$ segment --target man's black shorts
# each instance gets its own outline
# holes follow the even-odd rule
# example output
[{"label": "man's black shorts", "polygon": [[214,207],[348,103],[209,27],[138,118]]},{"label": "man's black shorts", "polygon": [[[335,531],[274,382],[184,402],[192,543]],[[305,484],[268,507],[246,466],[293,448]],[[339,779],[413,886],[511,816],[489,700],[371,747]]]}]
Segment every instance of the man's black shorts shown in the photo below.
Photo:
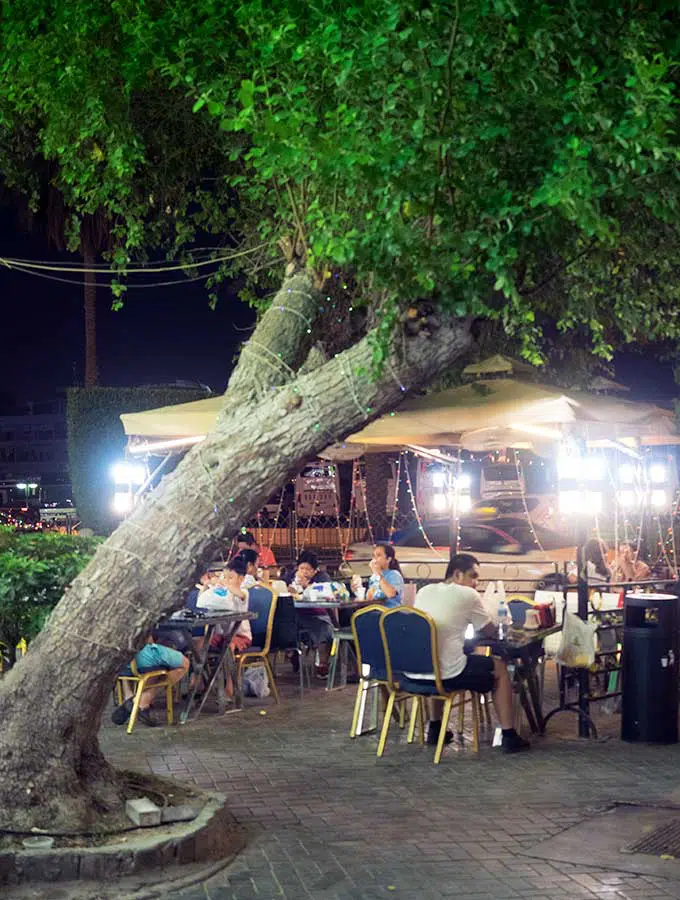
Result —
[{"label": "man's black shorts", "polygon": [[494,661],[492,657],[473,654],[468,656],[465,668],[458,676],[442,680],[442,684],[445,691],[450,692],[458,690],[468,690],[486,694],[492,691],[494,687]]}]

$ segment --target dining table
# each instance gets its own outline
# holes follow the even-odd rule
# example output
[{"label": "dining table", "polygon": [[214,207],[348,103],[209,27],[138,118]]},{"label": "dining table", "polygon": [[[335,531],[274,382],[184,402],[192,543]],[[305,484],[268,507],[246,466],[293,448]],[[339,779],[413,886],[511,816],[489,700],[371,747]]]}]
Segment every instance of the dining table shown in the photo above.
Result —
[{"label": "dining table", "polygon": [[[334,639],[331,648],[328,678],[326,686],[327,691],[345,687],[347,683],[350,660],[349,654],[350,648],[353,648],[353,636],[349,626],[339,627],[337,620],[333,626]],[[309,601],[295,597],[294,601],[295,609],[299,611],[312,610],[340,610],[345,609],[351,612],[372,602],[365,599],[338,600],[334,599],[316,599]],[[339,683],[336,687],[335,680],[338,660],[340,664],[340,676]]]},{"label": "dining table", "polygon": [[[185,724],[195,710],[195,719],[199,716],[209,695],[215,690],[219,714],[226,712],[227,700],[225,688],[230,677],[234,688],[234,707],[239,710],[243,705],[242,688],[238,674],[237,663],[231,648],[231,641],[242,621],[257,619],[257,613],[249,611],[210,611],[212,612],[191,615],[187,613],[168,617],[156,625],[156,632],[181,632],[185,637],[187,647],[192,648],[192,686],[182,705],[179,717],[179,724]],[[223,639],[220,649],[216,653],[210,651],[210,641],[219,626]],[[200,648],[196,649],[193,636],[194,629],[203,628],[203,642]],[[207,682],[201,696],[198,689],[205,674]]]},{"label": "dining table", "polygon": [[512,680],[514,692],[523,710],[532,733],[542,735],[545,731],[546,718],[543,711],[543,674],[545,659],[544,641],[549,636],[561,631],[561,624],[536,629],[526,629],[522,627],[511,627],[504,637],[476,637],[473,642],[476,646],[489,647],[492,653],[505,660]]}]

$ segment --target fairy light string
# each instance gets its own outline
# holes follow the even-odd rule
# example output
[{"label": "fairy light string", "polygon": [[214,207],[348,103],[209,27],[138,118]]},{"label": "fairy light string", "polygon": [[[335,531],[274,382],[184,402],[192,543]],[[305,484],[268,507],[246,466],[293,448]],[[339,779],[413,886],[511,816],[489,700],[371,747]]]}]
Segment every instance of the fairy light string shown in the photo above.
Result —
[{"label": "fairy light string", "polygon": [[[349,526],[348,533],[351,534],[353,529],[357,527],[356,521],[357,519],[355,505],[356,507],[356,493],[357,473],[358,459],[352,460],[352,472],[351,489],[349,507]],[[350,541],[349,540],[343,550],[342,560],[345,562]]]},{"label": "fairy light string", "polygon": [[369,513],[368,492],[368,483],[364,472],[362,476],[364,504],[364,510],[367,526],[369,533],[371,545],[376,546],[374,531],[371,522]]},{"label": "fairy light string", "polygon": [[433,551],[438,558],[445,559],[437,550],[430,540],[423,525],[422,519],[417,508],[416,499],[413,491],[412,482],[408,465],[408,462],[405,466],[407,485],[407,490],[411,501],[412,507],[418,526],[420,532],[423,536],[428,548]]},{"label": "fairy light string", "polygon": [[395,528],[396,517],[398,512],[398,502],[401,477],[401,463],[403,451],[401,451],[396,461],[395,484],[394,498],[392,514],[389,530],[389,540],[391,540],[396,529]]},{"label": "fairy light string", "polygon": [[344,559],[346,548],[349,542],[349,533],[347,529],[347,541],[343,536],[343,530],[340,519],[340,507],[337,487],[338,487],[336,474],[338,469],[335,464],[331,466],[331,472],[333,488],[333,498],[335,511],[336,525],[336,532],[338,539],[338,543],[341,554],[341,559]]},{"label": "fairy light string", "polygon": [[513,448],[513,454],[517,478],[519,484],[524,513],[528,523],[534,541],[543,554],[545,550],[542,544],[535,529],[534,524],[530,515],[526,498],[524,474],[519,457],[518,451]]}]

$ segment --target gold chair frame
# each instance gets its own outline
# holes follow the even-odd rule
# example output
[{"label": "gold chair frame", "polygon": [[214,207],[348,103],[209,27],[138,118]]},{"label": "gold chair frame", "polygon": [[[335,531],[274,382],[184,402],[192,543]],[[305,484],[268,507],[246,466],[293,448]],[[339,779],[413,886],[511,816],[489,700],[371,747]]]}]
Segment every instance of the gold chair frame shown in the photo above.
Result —
[{"label": "gold chair frame", "polygon": [[258,582],[258,587],[264,588],[271,593],[272,599],[266,629],[266,635],[263,647],[255,651],[248,649],[236,655],[236,677],[242,679],[243,671],[248,667],[259,664],[263,664],[267,672],[273,697],[276,704],[280,704],[280,698],[269,656],[275,615],[278,598],[278,594],[269,586]]},{"label": "gold chair frame", "polygon": [[174,720],[173,685],[170,681],[168,675],[170,670],[158,669],[143,673],[139,672],[134,658],[130,664],[132,675],[118,675],[116,681],[116,692],[119,705],[124,702],[123,691],[123,683],[130,683],[136,685],[132,711],[128,722],[127,733],[131,734],[137,719],[141,697],[145,690],[154,688],[165,687],[167,725],[172,725]]},{"label": "gold chair frame", "polygon": [[[378,747],[377,756],[382,757],[389,730],[391,714],[397,692],[412,697],[411,714],[407,738],[408,744],[413,742],[418,721],[421,728],[421,743],[424,743],[425,699],[435,699],[445,701],[439,737],[435,750],[434,763],[438,765],[443,751],[446,729],[452,709],[458,709],[458,718],[459,732],[462,732],[464,721],[464,707],[467,702],[471,703],[473,730],[473,752],[479,752],[480,695],[476,692],[461,690],[450,692],[445,691],[442,684],[439,664],[436,625],[432,618],[425,612],[416,608],[406,607],[398,607],[384,611],[379,624],[384,648],[388,678],[387,688],[389,692],[388,703]],[[432,661],[436,693],[424,695],[411,693],[402,687],[394,678],[386,633],[384,623],[386,618],[395,614],[416,616],[425,620],[429,626],[430,638],[430,653]],[[470,694],[470,701],[465,699],[466,692]]]}]

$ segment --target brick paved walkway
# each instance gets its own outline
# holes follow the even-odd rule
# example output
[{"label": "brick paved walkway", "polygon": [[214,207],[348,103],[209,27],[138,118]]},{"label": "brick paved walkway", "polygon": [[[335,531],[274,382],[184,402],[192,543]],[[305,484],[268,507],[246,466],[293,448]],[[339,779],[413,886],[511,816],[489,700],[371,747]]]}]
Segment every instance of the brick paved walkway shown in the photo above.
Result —
[{"label": "brick paved walkway", "polygon": [[[448,748],[439,767],[433,767],[431,750],[407,744],[396,728],[382,760],[375,759],[376,737],[347,738],[354,688],[328,694],[317,688],[300,701],[284,684],[284,700],[278,708],[268,699],[222,718],[206,712],[199,721],[183,727],[148,729],[138,726],[131,737],[113,726],[104,727],[101,741],[110,758],[120,766],[148,770],[228,794],[231,812],[253,831],[248,848],[229,867],[203,885],[171,895],[178,900],[306,900],[374,900],[392,898],[479,900],[605,898],[612,900],[663,900],[680,897],[680,882],[535,860],[520,855],[521,850],[576,823],[614,800],[655,801],[680,798],[680,748],[624,744],[614,738],[595,743],[575,740],[575,717],[565,713],[550,723],[550,735],[536,741],[531,753],[508,758],[484,744],[477,758],[470,750]],[[610,732],[615,735],[619,718],[610,717]]]}]

